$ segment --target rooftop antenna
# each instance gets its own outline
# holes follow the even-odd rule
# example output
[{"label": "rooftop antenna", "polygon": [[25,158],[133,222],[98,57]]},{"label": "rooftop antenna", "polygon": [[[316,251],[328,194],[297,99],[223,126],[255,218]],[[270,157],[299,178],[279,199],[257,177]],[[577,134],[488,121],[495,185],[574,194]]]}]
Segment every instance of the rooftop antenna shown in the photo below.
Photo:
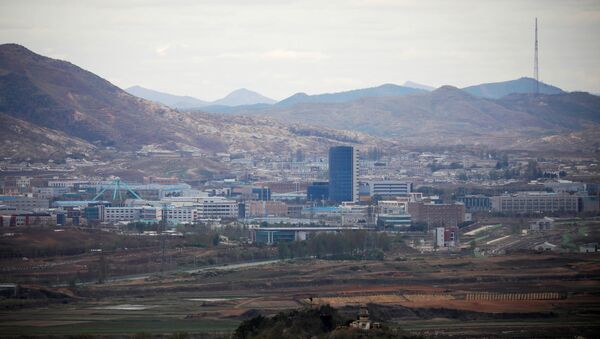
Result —
[{"label": "rooftop antenna", "polygon": [[535,19],[535,33],[534,62],[534,77],[536,85],[536,94],[539,94],[539,79],[538,58],[538,33],[537,16]]}]

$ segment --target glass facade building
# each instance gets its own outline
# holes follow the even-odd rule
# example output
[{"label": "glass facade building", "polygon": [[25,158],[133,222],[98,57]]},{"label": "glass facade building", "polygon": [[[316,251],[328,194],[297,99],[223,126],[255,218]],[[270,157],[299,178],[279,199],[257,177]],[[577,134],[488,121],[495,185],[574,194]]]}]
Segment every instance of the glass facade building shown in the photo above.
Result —
[{"label": "glass facade building", "polygon": [[307,200],[311,201],[328,200],[329,200],[329,183],[327,182],[313,182],[312,184],[307,187]]},{"label": "glass facade building", "polygon": [[338,202],[347,201],[357,201],[359,188],[357,178],[359,170],[358,151],[350,146],[338,146],[330,148],[329,153],[329,200]]}]

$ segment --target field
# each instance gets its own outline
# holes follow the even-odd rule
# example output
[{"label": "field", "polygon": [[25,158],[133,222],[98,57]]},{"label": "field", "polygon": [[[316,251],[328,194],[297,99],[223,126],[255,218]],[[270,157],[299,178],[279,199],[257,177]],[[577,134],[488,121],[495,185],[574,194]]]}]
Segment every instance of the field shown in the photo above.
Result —
[{"label": "field", "polygon": [[[143,257],[144,249],[133,250],[130,260],[124,260],[121,252],[106,253],[111,268],[108,279],[101,284],[90,281],[76,284],[54,283],[21,284],[16,299],[5,289],[0,304],[0,332],[3,336],[99,334],[111,336],[142,333],[167,334],[178,332],[217,337],[227,337],[241,321],[259,314],[269,315],[283,310],[329,304],[351,316],[355,315],[360,304],[368,304],[373,319],[414,334],[467,336],[511,337],[591,335],[600,331],[600,256],[593,254],[516,253],[487,257],[451,254],[432,255],[408,254],[400,250],[390,251],[383,260],[353,261],[306,259],[287,260],[264,259],[248,264],[237,265],[233,262],[190,265],[190,257],[212,256],[218,258],[232,251],[231,247],[220,245],[214,248],[172,250],[173,261],[184,263],[162,273],[122,274],[128,270],[112,268],[117,265],[132,266]],[[11,282],[11,277],[21,279],[44,272],[61,272],[84,261],[91,265],[98,255],[87,253],[67,257],[58,256],[31,261],[53,262],[58,265],[33,270],[7,271],[4,282]],[[3,259],[2,268],[14,265],[16,259]]]}]

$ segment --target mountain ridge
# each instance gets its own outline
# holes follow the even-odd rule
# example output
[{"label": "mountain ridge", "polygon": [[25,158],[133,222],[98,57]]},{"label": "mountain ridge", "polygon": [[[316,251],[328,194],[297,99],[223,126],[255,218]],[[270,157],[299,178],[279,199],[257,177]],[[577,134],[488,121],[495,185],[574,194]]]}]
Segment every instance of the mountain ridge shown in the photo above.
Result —
[{"label": "mountain ridge", "polygon": [[199,108],[207,106],[231,106],[231,107],[243,105],[266,104],[274,104],[276,101],[256,92],[243,88],[238,89],[233,91],[224,97],[213,101],[207,101],[188,96],[175,95],[146,88],[141,86],[136,85],[124,89],[128,93],[141,98],[159,103],[175,109],[190,109]]},{"label": "mountain ridge", "polygon": [[374,87],[364,88],[339,92],[310,95],[300,92],[278,102],[275,106],[286,107],[301,103],[315,102],[324,103],[333,103],[346,102],[365,97],[392,96],[397,96],[424,92],[423,90],[409,87],[406,87],[388,83]]}]

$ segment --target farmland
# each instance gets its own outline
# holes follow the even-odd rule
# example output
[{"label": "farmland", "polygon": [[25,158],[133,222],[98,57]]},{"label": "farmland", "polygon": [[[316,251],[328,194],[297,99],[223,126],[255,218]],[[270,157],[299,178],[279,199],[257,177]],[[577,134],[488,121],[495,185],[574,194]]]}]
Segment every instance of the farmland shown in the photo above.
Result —
[{"label": "farmland", "polygon": [[[599,330],[600,298],[600,257],[595,254],[516,253],[490,257],[475,257],[471,255],[408,255],[397,247],[388,252],[383,260],[334,260],[300,259],[282,261],[269,259],[249,265],[235,265],[233,261],[189,264],[189,256],[207,256],[223,260],[232,248],[221,245],[213,248],[172,250],[173,262],[187,262],[162,273],[133,274],[113,268],[116,262],[127,267],[128,260],[119,261],[120,252],[106,253],[111,269],[110,278],[101,284],[92,282],[72,284],[21,284],[19,293],[29,293],[26,299],[6,297],[0,302],[0,331],[5,335],[65,335],[94,333],[108,335],[146,333],[153,334],[182,332],[226,338],[241,321],[258,314],[269,315],[280,311],[329,304],[351,316],[355,315],[360,304],[368,304],[374,319],[412,334],[508,337],[538,335],[589,335]],[[69,257],[67,263],[36,270],[13,273],[20,277],[46,270],[60,271],[84,261],[94,262],[98,255],[87,253]],[[130,255],[138,261],[146,249],[137,249]],[[43,259],[58,264],[66,257],[52,257]],[[4,259],[3,268],[6,262],[14,263],[15,259]]]}]

